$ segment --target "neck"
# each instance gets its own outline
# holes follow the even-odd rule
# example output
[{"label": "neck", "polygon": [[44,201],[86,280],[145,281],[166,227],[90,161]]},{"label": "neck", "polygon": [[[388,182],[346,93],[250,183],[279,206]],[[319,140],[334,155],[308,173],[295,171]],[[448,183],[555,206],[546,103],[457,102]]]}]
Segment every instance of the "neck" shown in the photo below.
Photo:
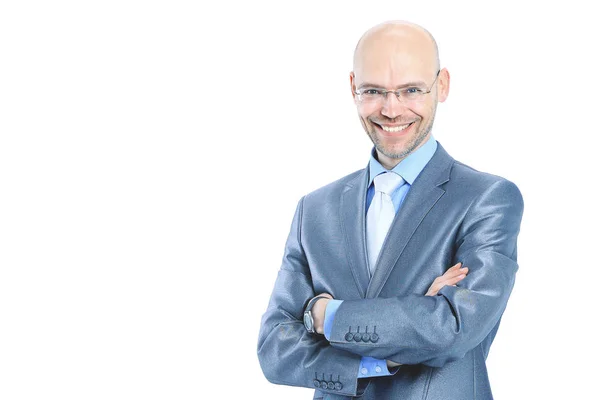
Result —
[{"label": "neck", "polygon": [[408,154],[405,156],[401,158],[395,158],[389,157],[385,155],[378,150],[376,150],[377,158],[379,162],[384,168],[388,170],[392,170],[395,166],[399,164],[402,160],[408,156]]}]

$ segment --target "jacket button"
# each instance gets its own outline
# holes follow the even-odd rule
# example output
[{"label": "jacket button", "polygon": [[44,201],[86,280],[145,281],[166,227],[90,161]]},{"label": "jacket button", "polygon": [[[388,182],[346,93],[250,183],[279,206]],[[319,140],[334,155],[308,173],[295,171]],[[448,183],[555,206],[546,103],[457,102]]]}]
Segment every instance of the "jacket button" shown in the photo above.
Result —
[{"label": "jacket button", "polygon": [[379,337],[376,333],[372,333],[374,334],[371,334],[371,342],[376,343],[378,341]]},{"label": "jacket button", "polygon": [[320,381],[316,379],[313,381],[314,386],[318,388],[319,386],[320,388]]},{"label": "jacket button", "polygon": [[364,342],[368,342],[370,339],[370,334],[366,333],[363,333],[362,336],[362,341]]},{"label": "jacket button", "polygon": [[376,366],[375,369],[376,373],[381,373],[382,370],[380,366]]},{"label": "jacket button", "polygon": [[330,381],[330,382],[327,383],[327,388],[330,390],[334,390],[335,388],[335,387],[334,383]]},{"label": "jacket button", "polygon": [[362,337],[362,334],[358,333],[355,333],[353,339],[354,337],[354,341],[357,342],[361,341]]},{"label": "jacket button", "polygon": [[368,372],[367,368],[364,368],[364,366],[361,370],[361,374],[366,375]]},{"label": "jacket button", "polygon": [[327,389],[328,387],[327,383],[326,381],[322,381],[321,384],[321,388],[323,389]]},{"label": "jacket button", "polygon": [[334,386],[336,391],[337,389],[338,391],[342,389],[343,385],[339,382],[336,382]]},{"label": "jacket button", "polygon": [[350,332],[345,335],[346,342],[347,341],[352,341],[354,337],[354,335]]}]

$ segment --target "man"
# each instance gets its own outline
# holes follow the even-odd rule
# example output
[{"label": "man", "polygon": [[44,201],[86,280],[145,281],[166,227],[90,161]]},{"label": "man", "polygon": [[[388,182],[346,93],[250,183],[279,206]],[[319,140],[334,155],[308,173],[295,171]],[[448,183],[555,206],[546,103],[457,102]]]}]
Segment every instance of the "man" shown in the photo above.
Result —
[{"label": "man", "polygon": [[402,22],[380,24],[364,34],[356,48],[350,82],[360,121],[375,146],[368,167],[306,195],[299,202],[286,245],[283,261],[259,334],[258,357],[265,376],[273,383],[316,388],[314,399],[362,399],[445,400],[492,399],[485,362],[514,283],[517,266],[517,240],[523,209],[522,197],[516,186],[503,178],[475,170],[453,159],[431,135],[437,104],[448,97],[450,76],[447,70],[439,67],[437,47],[432,35],[418,25]]}]

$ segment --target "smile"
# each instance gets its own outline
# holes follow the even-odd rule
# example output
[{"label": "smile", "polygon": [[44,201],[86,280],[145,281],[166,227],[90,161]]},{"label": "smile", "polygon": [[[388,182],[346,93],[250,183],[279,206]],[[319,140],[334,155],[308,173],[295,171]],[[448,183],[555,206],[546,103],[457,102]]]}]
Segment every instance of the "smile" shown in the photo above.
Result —
[{"label": "smile", "polygon": [[409,127],[411,124],[412,126],[412,122],[404,125],[392,126],[388,126],[380,125],[378,124],[380,128],[386,132],[395,133],[401,132],[402,131]]},{"label": "smile", "polygon": [[398,132],[406,128],[411,124],[405,124],[407,125],[403,125],[392,127],[381,126],[383,130],[387,131],[388,132]]}]

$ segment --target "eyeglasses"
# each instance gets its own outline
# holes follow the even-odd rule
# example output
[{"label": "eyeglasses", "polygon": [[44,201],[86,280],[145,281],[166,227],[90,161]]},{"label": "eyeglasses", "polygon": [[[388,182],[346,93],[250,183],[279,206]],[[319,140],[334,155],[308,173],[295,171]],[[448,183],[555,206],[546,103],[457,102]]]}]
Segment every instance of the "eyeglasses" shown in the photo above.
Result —
[{"label": "eyeglasses", "polygon": [[394,90],[387,90],[382,88],[368,87],[362,88],[354,92],[357,96],[359,102],[366,104],[371,104],[382,103],[387,97],[388,93],[394,93],[399,101],[406,103],[414,103],[422,101],[425,97],[426,94],[430,93],[439,75],[440,71],[439,69],[435,78],[428,90],[424,88],[410,86],[402,89]]}]

